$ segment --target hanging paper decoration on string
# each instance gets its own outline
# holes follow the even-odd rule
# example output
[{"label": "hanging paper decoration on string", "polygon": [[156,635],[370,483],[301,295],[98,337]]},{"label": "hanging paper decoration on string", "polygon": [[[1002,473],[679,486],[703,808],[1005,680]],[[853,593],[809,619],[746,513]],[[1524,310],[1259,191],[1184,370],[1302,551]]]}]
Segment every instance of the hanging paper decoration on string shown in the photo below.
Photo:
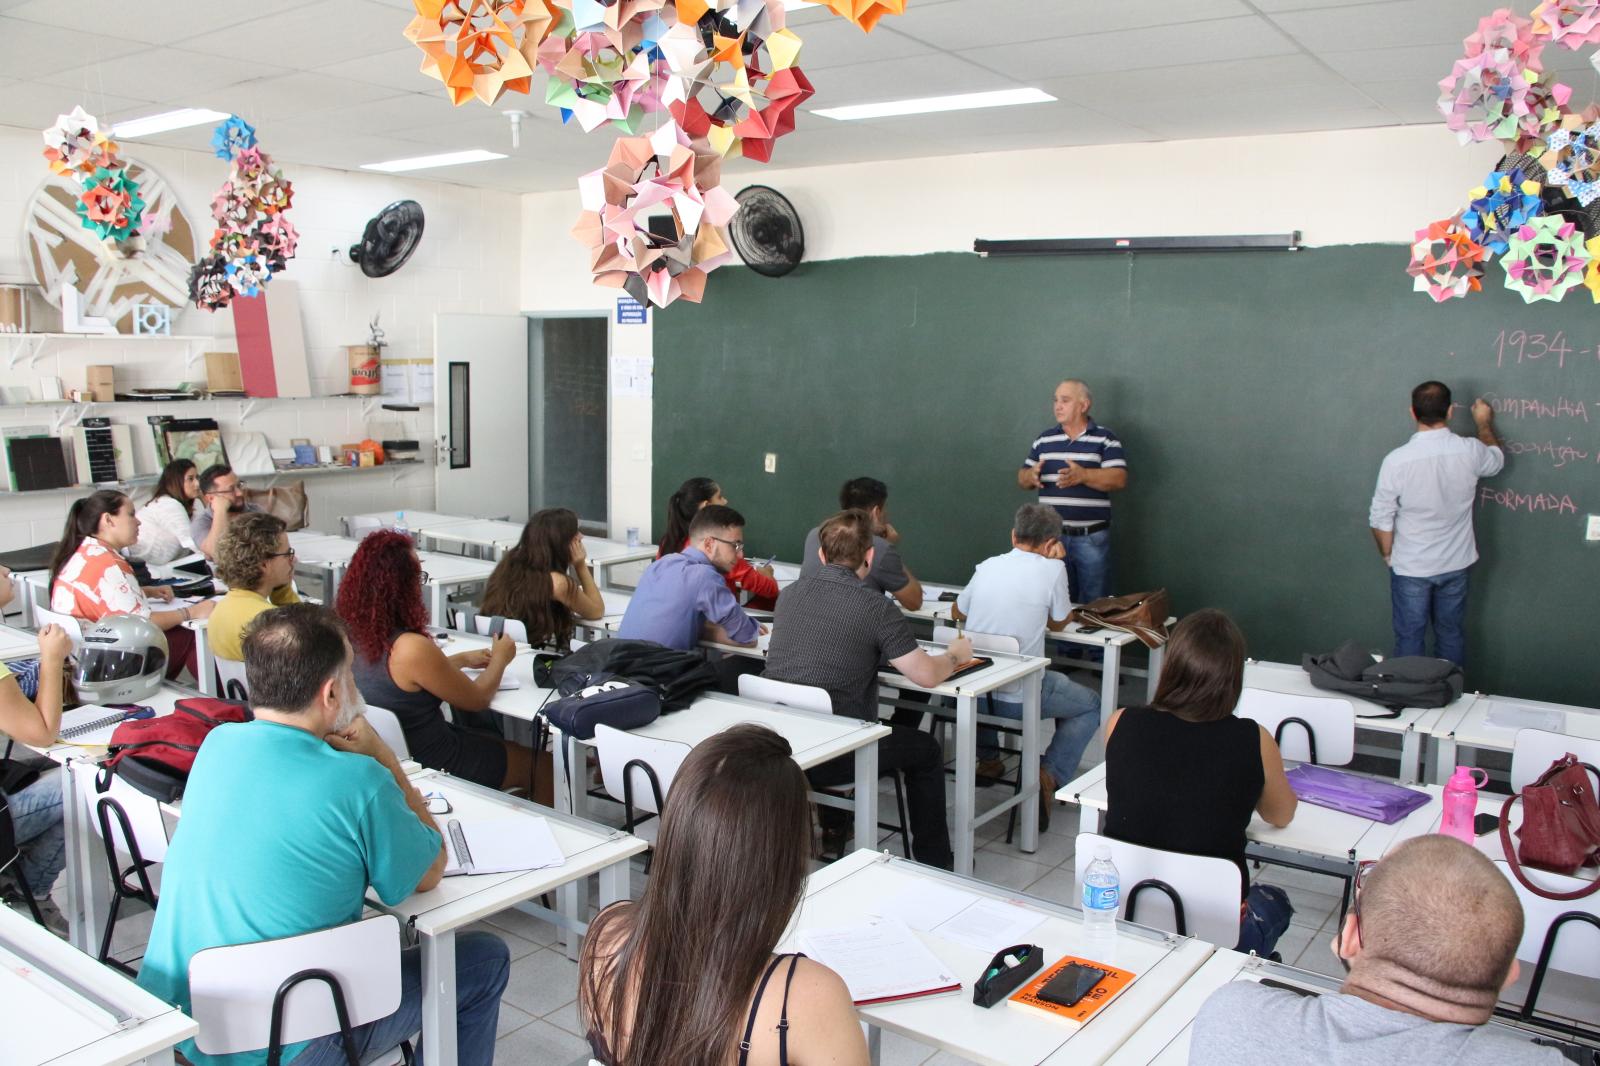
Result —
[{"label": "hanging paper decoration on string", "polygon": [[1600,44],[1600,0],[1544,0],[1532,10],[1532,30],[1536,34],[1547,38],[1550,42],[1575,51],[1589,45]]},{"label": "hanging paper decoration on string", "polygon": [[1545,34],[1536,33],[1531,19],[1514,14],[1510,9],[1502,8],[1480,19],[1477,29],[1463,40],[1464,54],[1470,58],[1489,51],[1502,52],[1512,61],[1535,72],[1544,70],[1541,61],[1542,51],[1548,39]]},{"label": "hanging paper decoration on string", "polygon": [[212,201],[212,215],[217,224],[208,254],[193,266],[189,279],[190,297],[199,307],[215,310],[227,306],[235,295],[256,296],[294,255],[299,236],[285,214],[292,204],[293,186],[255,141],[254,130],[235,115],[220,126],[213,139],[220,155],[225,147],[232,161],[229,176]]},{"label": "hanging paper decoration on string", "polygon": [[56,124],[43,131],[44,156],[51,170],[81,187],[75,207],[82,225],[102,239],[125,245],[137,235],[145,203],[139,192],[139,184],[128,175],[125,161],[120,158],[117,146],[99,126],[96,119],[78,106],[69,114],[59,115]]},{"label": "hanging paper decoration on string", "polygon": [[1469,203],[1462,217],[1472,239],[1483,245],[1492,255],[1505,252],[1512,234],[1542,211],[1539,182],[1526,178],[1521,168],[1514,168],[1509,172],[1490,173],[1483,185],[1471,190]]},{"label": "hanging paper decoration on string", "polygon": [[[579,187],[584,210],[572,232],[589,249],[591,270],[597,284],[622,288],[642,304],[647,300],[662,308],[680,298],[699,303],[703,296],[707,272],[732,259],[723,229],[738,208],[733,198],[720,184],[720,157],[702,142],[694,142],[674,123],[668,122],[649,137],[620,137],[614,143],[607,166],[581,177]],[[653,232],[649,222],[653,214],[671,219],[671,233]]]},{"label": "hanging paper decoration on string", "polygon": [[1547,169],[1547,184],[1561,187],[1582,206],[1586,207],[1600,197],[1600,121],[1586,123],[1582,116],[1568,115],[1559,128],[1547,138],[1547,150],[1538,160]]},{"label": "hanging paper decoration on string", "polygon": [[1408,273],[1415,279],[1414,290],[1428,293],[1436,303],[1455,297],[1463,297],[1469,292],[1481,291],[1481,279],[1487,254],[1486,249],[1474,240],[1458,215],[1431,223],[1425,229],[1416,231]]},{"label": "hanging paper decoration on string", "polygon": [[257,141],[254,127],[237,116],[231,116],[220,124],[214,132],[212,143],[216,156],[221,159],[231,161],[239,151],[256,147]]},{"label": "hanging paper decoration on string", "polygon": [[822,0],[829,9],[853,22],[866,32],[870,32],[884,14],[904,14],[907,0]]},{"label": "hanging paper decoration on string", "polygon": [[1582,283],[1590,257],[1574,224],[1557,216],[1544,216],[1529,220],[1511,236],[1508,249],[1502,261],[1505,272],[1505,287],[1521,294],[1526,303],[1538,300],[1560,301],[1571,288]]},{"label": "hanging paper decoration on string", "polygon": [[607,35],[599,32],[581,32],[565,37],[549,37],[540,52],[540,62],[547,68],[546,102],[560,109],[564,123],[575,118],[586,133],[608,122],[628,135],[638,133],[643,114],[662,111],[661,93],[667,74],[664,61],[652,58],[650,49],[627,51],[618,49]]},{"label": "hanging paper decoration on string", "polygon": [[1594,303],[1600,304],[1600,236],[1589,238],[1585,243],[1585,251],[1589,258],[1584,270],[1583,284],[1590,292]]},{"label": "hanging paper decoration on string", "polygon": [[100,170],[116,171],[124,166],[118,156],[118,147],[99,127],[96,120],[77,105],[70,114],[58,116],[56,124],[43,131],[44,155],[52,172],[84,183]]},{"label": "hanging paper decoration on string", "polygon": [[543,0],[413,0],[417,14],[403,32],[424,54],[420,72],[441,81],[456,107],[474,97],[491,106],[507,91],[529,93],[537,51],[556,20],[556,6]]},{"label": "hanging paper decoration on string", "polygon": [[86,182],[78,203],[78,212],[84,226],[96,232],[100,237],[120,241],[126,240],[138,226],[145,204],[138,191],[138,184],[129,178],[124,167],[119,166],[114,170],[101,167]]}]

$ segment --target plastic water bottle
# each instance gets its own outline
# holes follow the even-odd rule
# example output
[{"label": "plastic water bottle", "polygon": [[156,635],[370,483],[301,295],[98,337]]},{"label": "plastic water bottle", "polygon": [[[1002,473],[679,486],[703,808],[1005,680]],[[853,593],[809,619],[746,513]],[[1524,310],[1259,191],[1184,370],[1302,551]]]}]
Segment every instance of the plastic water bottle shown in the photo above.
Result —
[{"label": "plastic water bottle", "polygon": [[392,530],[405,536],[409,539],[411,535],[409,528],[406,524],[403,511],[397,511]]},{"label": "plastic water bottle", "polygon": [[1096,848],[1093,861],[1085,870],[1082,889],[1082,908],[1086,933],[1092,938],[1114,941],[1120,902],[1120,876],[1112,860],[1110,848],[1102,845]]},{"label": "plastic water bottle", "polygon": [[[1458,765],[1443,789],[1442,804],[1443,812],[1439,833],[1455,837],[1470,845],[1474,844],[1476,837],[1474,823],[1477,806],[1477,794],[1480,787],[1487,784],[1487,773],[1481,769]],[[1479,774],[1484,775],[1481,782],[1474,777]]]}]

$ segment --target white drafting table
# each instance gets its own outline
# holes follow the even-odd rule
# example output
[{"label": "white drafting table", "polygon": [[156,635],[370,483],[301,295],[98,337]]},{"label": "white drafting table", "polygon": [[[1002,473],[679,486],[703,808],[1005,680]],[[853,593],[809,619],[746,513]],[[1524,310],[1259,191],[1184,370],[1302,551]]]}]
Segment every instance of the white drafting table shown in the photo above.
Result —
[{"label": "white drafting table", "polygon": [[[425,586],[429,600],[431,622],[436,625],[446,625],[445,609],[450,588],[485,581],[495,568],[493,560],[472,558],[450,553],[418,551],[421,569],[428,575]],[[334,593],[361,542],[355,539],[317,534],[306,536],[298,533],[290,535],[297,563],[320,569],[325,575],[330,596]]]},{"label": "white drafting table", "polygon": [[4,1032],[4,1056],[6,1063],[60,1066],[122,1066],[135,1063],[173,1064],[173,1047],[198,1033],[198,1024],[176,1009],[9,908],[0,908],[0,1032]]},{"label": "white drafting table", "polygon": [[1244,687],[1271,692],[1326,698],[1347,698],[1356,706],[1356,729],[1398,734],[1401,738],[1398,780],[1405,783],[1423,780],[1422,738],[1445,715],[1474,701],[1476,697],[1467,694],[1445,708],[1427,709],[1404,708],[1397,717],[1376,717],[1390,714],[1388,708],[1356,697],[1317,688],[1311,684],[1309,676],[1302,667],[1292,664],[1247,660],[1243,680]]},{"label": "white drafting table", "polygon": [[[1019,808],[1021,850],[1029,854],[1037,849],[1038,774],[1040,751],[1040,708],[1042,676],[1050,661],[1043,657],[1031,657],[984,651],[983,656],[995,660],[989,667],[926,689],[894,670],[879,671],[880,687],[912,690],[952,698],[956,705],[955,725],[956,741],[954,812],[950,828],[955,871],[970,874],[973,868],[976,827],[1015,808]],[[978,700],[1015,681],[1022,684],[1022,717],[1021,788],[1016,794],[987,809],[980,817],[975,814]],[[765,659],[771,640],[770,626],[753,647],[705,642],[701,646],[724,653]],[[621,620],[620,614],[608,614],[590,628],[615,636]],[[984,723],[1015,727],[1017,720],[985,717]],[[938,655],[947,646],[924,640],[920,646]]]},{"label": "white drafting table", "polygon": [[33,658],[39,655],[39,647],[37,633],[15,628],[7,625],[0,625],[0,661]]},{"label": "white drafting table", "polygon": [[[1110,962],[1136,973],[1136,980],[1119,998],[1077,1030],[1048,1016],[1005,1003],[986,1009],[972,1003],[972,988],[993,953],[923,933],[914,934],[963,982],[960,993],[859,1007],[857,1012],[868,1027],[873,1057],[876,1062],[880,1030],[888,1030],[924,1044],[990,1066],[1045,1063],[1082,1066],[1105,1062],[1201,965],[1214,949],[1206,943],[1120,922]],[[921,883],[958,889],[974,895],[1011,902],[1045,916],[1027,936],[1042,948],[1047,967],[1068,953],[1094,959],[1097,953],[1084,933],[1080,912],[864,848],[810,875],[799,912],[779,951],[798,950],[795,931],[809,928],[848,925],[880,913],[886,900]]]},{"label": "white drafting table", "polygon": [[434,525],[449,524],[475,520],[470,516],[453,515],[407,508],[345,516],[345,521],[363,521],[376,522],[382,528],[392,528],[396,523],[396,518],[403,515],[405,527],[415,535]]},{"label": "white drafting table", "polygon": [[[1479,694],[1473,701],[1464,699],[1446,709],[1433,731],[1435,745],[1433,774],[1436,781],[1447,780],[1458,760],[1471,757],[1459,755],[1458,748],[1512,752],[1518,730],[1529,727],[1544,728],[1537,720],[1541,717],[1556,716],[1560,727],[1549,731],[1587,740],[1600,740],[1600,709]],[[1528,725],[1505,725],[1490,721],[1490,716],[1497,714],[1528,715]]]},{"label": "white drafting table", "polygon": [[[448,552],[481,556],[493,560],[520,541],[524,528],[523,524],[499,520],[475,519],[460,519],[414,526],[408,513],[408,526],[432,547]],[[610,579],[613,568],[629,563],[654,559],[656,549],[652,544],[629,547],[626,543],[585,534],[583,538],[588,559],[600,587],[611,587]]]},{"label": "white drafting table", "polygon": [[[560,867],[516,873],[445,877],[433,891],[415,894],[392,908],[369,896],[370,904],[397,916],[417,932],[422,950],[422,1022],[424,1058],[431,1063],[456,1062],[455,931],[547,892],[559,891],[563,915],[574,925],[581,924],[586,910],[586,878],[598,873],[600,907],[630,896],[628,859],[646,850],[646,842],[621,831],[592,823],[435,771],[424,771],[411,777],[419,790],[445,793],[455,811],[439,818],[504,816],[511,812],[546,819],[566,860]],[[569,927],[568,956],[576,959],[577,943]]]}]

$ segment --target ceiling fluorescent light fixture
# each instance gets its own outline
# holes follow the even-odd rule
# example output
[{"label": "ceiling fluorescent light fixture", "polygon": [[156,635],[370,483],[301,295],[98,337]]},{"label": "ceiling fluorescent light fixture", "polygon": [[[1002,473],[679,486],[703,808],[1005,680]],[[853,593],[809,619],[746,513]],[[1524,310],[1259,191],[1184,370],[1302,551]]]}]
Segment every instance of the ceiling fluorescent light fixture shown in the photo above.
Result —
[{"label": "ceiling fluorescent light fixture", "polygon": [[1056,98],[1038,89],[1025,88],[910,99],[812,110],[812,114],[836,120],[844,121],[976,109],[1054,102]]},{"label": "ceiling fluorescent light fixture", "polygon": [[111,135],[118,139],[135,139],[156,134],[220,121],[229,118],[228,113],[198,108],[185,108],[117,123],[112,127]]},{"label": "ceiling fluorescent light fixture", "polygon": [[376,163],[362,164],[361,169],[393,173],[495,160],[507,158],[505,154],[479,149],[397,159]]}]

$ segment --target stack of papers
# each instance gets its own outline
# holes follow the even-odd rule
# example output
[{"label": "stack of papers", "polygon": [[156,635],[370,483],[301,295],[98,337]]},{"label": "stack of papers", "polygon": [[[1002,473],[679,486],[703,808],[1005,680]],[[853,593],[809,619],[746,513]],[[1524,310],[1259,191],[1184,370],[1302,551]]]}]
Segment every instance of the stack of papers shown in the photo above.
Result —
[{"label": "stack of papers", "polygon": [[797,936],[805,953],[835,972],[846,984],[857,1006],[960,991],[961,981],[928,949],[904,923],[894,918],[873,918],[864,923],[840,927],[808,929]]}]

